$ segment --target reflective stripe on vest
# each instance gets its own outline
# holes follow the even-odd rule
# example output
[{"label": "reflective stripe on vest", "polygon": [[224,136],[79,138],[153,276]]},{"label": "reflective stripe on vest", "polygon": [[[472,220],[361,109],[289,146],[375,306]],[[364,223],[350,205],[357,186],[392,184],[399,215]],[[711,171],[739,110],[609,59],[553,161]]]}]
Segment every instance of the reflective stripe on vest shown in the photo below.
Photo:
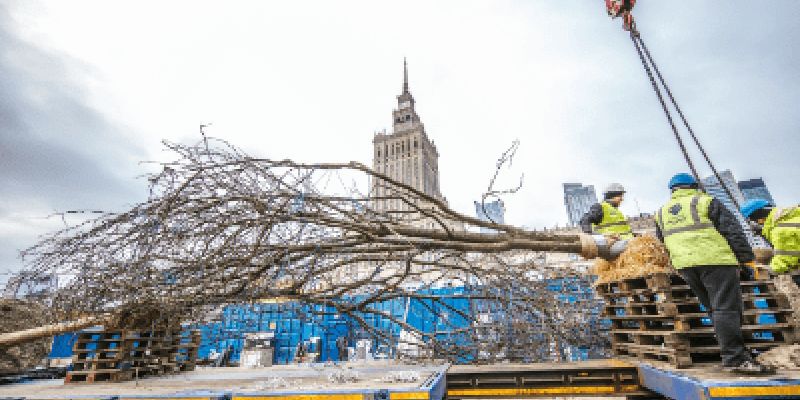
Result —
[{"label": "reflective stripe on vest", "polygon": [[599,228],[603,228],[607,227],[624,225],[628,225],[628,222],[626,221],[621,221],[617,222],[614,222],[602,224],[597,224],[596,227]]},{"label": "reflective stripe on vest", "polygon": [[773,253],[777,256],[789,256],[800,257],[800,251],[786,250],[774,250]]},{"label": "reflective stripe on vest", "polygon": [[784,222],[783,223],[779,222],[775,224],[775,227],[789,227],[800,228],[800,223],[796,223]]},{"label": "reflective stripe on vest", "polygon": [[795,207],[776,208],[774,211],[774,215],[773,217],[776,222],[780,220],[785,217],[792,212],[798,207],[800,207],[800,206],[793,206]]},{"label": "reflective stripe on vest", "polygon": [[709,222],[707,223],[702,223],[697,206],[700,199],[700,196],[694,196],[691,201],[690,206],[690,211],[693,222],[693,224],[688,226],[670,229],[664,229],[663,220],[662,209],[658,209],[658,221],[662,229],[662,234],[664,238],[677,233],[698,230],[702,229],[713,228],[713,224]]}]

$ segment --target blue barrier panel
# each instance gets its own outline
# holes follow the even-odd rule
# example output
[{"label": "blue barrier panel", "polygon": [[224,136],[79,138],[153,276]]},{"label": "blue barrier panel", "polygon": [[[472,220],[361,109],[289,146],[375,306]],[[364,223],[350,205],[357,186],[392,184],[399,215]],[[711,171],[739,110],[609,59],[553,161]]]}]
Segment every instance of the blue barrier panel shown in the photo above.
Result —
[{"label": "blue barrier panel", "polygon": [[50,358],[65,358],[72,357],[72,352],[74,344],[77,339],[77,333],[66,333],[54,337],[50,352],[48,356]]},{"label": "blue barrier panel", "polygon": [[[298,343],[310,344],[311,337],[319,337],[319,342],[307,350],[320,353],[320,361],[338,361],[338,351],[335,341],[340,337],[346,337],[348,346],[354,346],[358,339],[375,339],[351,317],[337,314],[334,307],[316,304],[306,305],[294,302],[277,302],[226,306],[223,310],[221,322],[215,326],[199,326],[204,333],[199,355],[202,359],[207,357],[211,347],[220,352],[229,347],[235,349],[230,361],[238,361],[245,334],[251,332],[274,332],[275,364],[292,362]],[[417,293],[437,296],[439,300],[414,298],[395,297],[369,304],[370,309],[387,315],[365,312],[359,315],[369,327],[390,334],[386,345],[398,341],[402,328],[396,321],[402,321],[421,331],[458,346],[468,345],[466,335],[452,333],[470,325],[472,321],[464,315],[471,316],[478,307],[496,316],[492,320],[503,320],[503,311],[493,306],[493,300],[469,299],[471,288],[459,286],[423,290]],[[568,304],[590,299],[594,296],[590,279],[576,278],[554,279],[548,282],[547,289],[555,293],[553,298]],[[601,310],[599,306],[587,310],[587,327],[575,331],[587,333],[609,328],[610,320],[600,317]],[[564,345],[573,359],[587,359],[590,355],[590,350]],[[349,302],[366,300],[368,295],[361,295],[344,299]],[[497,291],[496,295],[498,299],[514,300],[505,293]],[[373,349],[377,349],[381,343],[373,342]]]}]

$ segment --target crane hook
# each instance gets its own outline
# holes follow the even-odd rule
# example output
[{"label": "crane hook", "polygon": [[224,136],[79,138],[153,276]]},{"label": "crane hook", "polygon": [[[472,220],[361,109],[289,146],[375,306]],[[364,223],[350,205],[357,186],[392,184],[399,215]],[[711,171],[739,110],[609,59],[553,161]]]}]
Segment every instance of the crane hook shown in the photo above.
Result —
[{"label": "crane hook", "polygon": [[635,32],[635,23],[632,14],[632,10],[637,0],[605,0],[607,13],[613,18],[622,17],[623,23],[623,28],[627,31]]}]

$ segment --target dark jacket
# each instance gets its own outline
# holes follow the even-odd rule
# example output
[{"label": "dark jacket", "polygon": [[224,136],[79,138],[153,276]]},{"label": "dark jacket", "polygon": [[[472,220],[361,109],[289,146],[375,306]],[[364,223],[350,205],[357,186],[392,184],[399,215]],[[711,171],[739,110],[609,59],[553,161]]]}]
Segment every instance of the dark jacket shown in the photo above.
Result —
[{"label": "dark jacket", "polygon": [[[708,216],[717,231],[725,238],[736,257],[739,262],[742,264],[755,260],[755,256],[739,221],[731,211],[715,198],[709,204]],[[664,241],[660,225],[656,224],[656,235],[660,241]]]},{"label": "dark jacket", "polygon": [[588,234],[592,234],[592,224],[598,224],[602,221],[603,217],[603,211],[601,203],[597,203],[592,205],[588,211],[584,214],[580,221],[580,226],[583,232]]}]

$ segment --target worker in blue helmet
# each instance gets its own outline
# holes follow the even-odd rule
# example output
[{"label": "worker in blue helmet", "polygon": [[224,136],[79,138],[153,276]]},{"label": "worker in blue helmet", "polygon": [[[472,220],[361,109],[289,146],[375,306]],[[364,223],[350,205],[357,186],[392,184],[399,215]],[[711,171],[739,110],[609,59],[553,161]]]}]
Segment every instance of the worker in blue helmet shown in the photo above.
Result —
[{"label": "worker in blue helmet", "polygon": [[[757,232],[773,246],[773,256],[770,262],[770,269],[777,274],[783,274],[796,272],[800,271],[800,205],[784,208],[774,207],[769,201],[762,199],[753,199],[745,203],[741,208],[742,215],[749,220]],[[800,287],[800,275],[792,274],[792,279]]]},{"label": "worker in blue helmet", "polygon": [[673,176],[668,185],[671,192],[671,198],[656,214],[656,234],[664,243],[669,253],[672,265],[684,279],[709,313],[720,348],[723,368],[734,373],[747,374],[766,374],[774,371],[770,368],[762,365],[755,361],[745,346],[741,327],[743,316],[742,295],[738,266],[754,261],[755,256],[736,216],[718,200],[699,190],[699,184],[692,175],[681,173]]}]

